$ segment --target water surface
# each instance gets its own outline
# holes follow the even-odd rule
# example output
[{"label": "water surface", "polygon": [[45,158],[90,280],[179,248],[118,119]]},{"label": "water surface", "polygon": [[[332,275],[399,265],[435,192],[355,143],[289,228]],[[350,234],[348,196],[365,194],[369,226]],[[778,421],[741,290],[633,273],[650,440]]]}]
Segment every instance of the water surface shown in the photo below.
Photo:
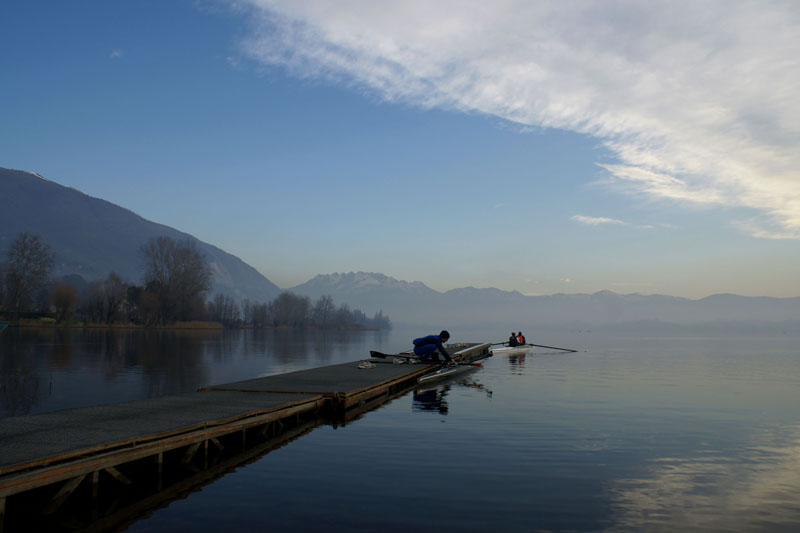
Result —
[{"label": "water surface", "polygon": [[[800,526],[800,354],[796,335],[765,337],[615,335],[583,331],[527,334],[532,342],[580,349],[577,353],[534,352],[522,357],[493,357],[462,381],[411,391],[345,425],[324,425],[129,526],[130,531],[215,531],[226,527],[248,530],[471,531],[797,531]],[[339,335],[242,332],[131,339],[76,334],[67,344],[58,332],[31,342],[5,337],[1,341],[4,416],[91,403],[101,397],[116,401],[194,390],[197,386],[363,358],[370,348],[391,351],[405,347],[419,331]],[[503,332],[470,332],[462,341],[503,339]],[[11,390],[23,393],[15,401]]]}]

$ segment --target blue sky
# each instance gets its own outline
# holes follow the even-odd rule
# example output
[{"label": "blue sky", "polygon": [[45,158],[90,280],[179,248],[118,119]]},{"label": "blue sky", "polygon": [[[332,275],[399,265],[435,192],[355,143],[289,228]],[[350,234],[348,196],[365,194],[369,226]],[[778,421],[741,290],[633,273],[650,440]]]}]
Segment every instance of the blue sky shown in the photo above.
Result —
[{"label": "blue sky", "polygon": [[0,5],[0,166],[28,170],[191,234],[239,256],[281,287],[291,287],[323,272],[374,271],[444,290],[465,286],[492,287],[532,294],[592,292],[656,293],[698,298],[723,291],[747,295],[800,296],[800,65],[800,4],[789,2],[526,2],[198,1],[48,2],[11,0]]}]

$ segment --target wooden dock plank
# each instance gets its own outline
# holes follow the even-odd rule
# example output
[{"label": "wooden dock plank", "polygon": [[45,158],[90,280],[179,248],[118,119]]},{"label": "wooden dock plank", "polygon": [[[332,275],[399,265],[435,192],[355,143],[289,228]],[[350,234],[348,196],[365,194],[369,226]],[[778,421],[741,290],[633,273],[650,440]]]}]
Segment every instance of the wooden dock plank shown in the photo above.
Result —
[{"label": "wooden dock plank", "polygon": [[0,419],[0,475],[34,465],[41,461],[62,460],[72,454],[95,452],[119,446],[140,444],[147,441],[201,428],[230,422],[244,416],[276,410],[297,403],[314,400],[319,395],[233,393],[209,391],[146,400],[72,409],[27,416]]},{"label": "wooden dock plank", "polygon": [[239,391],[319,394],[328,396],[338,394],[350,395],[359,393],[365,389],[379,386],[388,382],[400,380],[410,375],[431,370],[431,364],[397,365],[381,361],[373,368],[359,369],[357,361],[346,363],[240,381],[232,383],[202,387],[201,390],[214,391]]}]

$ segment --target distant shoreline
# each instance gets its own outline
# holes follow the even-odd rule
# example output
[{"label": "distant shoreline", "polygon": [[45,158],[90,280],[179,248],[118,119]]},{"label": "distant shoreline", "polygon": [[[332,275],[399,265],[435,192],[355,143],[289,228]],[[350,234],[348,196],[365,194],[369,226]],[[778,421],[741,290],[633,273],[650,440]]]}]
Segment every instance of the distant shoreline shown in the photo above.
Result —
[{"label": "distant shoreline", "polygon": [[294,328],[287,326],[273,326],[257,328],[247,325],[227,327],[218,322],[194,321],[183,322],[167,325],[157,325],[149,326],[127,323],[86,323],[80,322],[58,323],[48,320],[23,319],[16,321],[6,321],[7,328],[37,328],[60,329],[94,329],[131,330],[207,330],[216,331],[228,329],[247,330],[259,329],[264,330],[288,330],[297,329],[309,331],[379,331],[379,328],[360,326],[353,326],[341,328],[324,328],[306,327]]}]

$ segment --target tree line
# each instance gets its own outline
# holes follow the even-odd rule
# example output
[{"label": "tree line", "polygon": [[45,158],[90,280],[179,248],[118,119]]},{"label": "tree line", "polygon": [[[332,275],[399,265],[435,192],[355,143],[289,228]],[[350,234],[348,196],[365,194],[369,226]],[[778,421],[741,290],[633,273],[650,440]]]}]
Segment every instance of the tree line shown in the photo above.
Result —
[{"label": "tree line", "polygon": [[330,296],[323,296],[313,302],[307,297],[284,292],[271,302],[244,301],[240,304],[229,295],[219,293],[208,299],[213,279],[212,269],[191,240],[178,241],[164,236],[150,239],[140,250],[143,272],[142,285],[126,282],[117,272],[111,272],[106,279],[88,282],[78,275],[70,275],[54,281],[50,276],[54,263],[52,248],[35,235],[21,233],[8,249],[6,260],[0,267],[0,309],[7,318],[49,316],[57,322],[126,323],[148,326],[165,325],[190,321],[214,321],[229,327],[291,327],[345,329],[390,329],[390,319],[380,311],[370,318],[360,310],[350,308],[347,304],[337,307]]}]

